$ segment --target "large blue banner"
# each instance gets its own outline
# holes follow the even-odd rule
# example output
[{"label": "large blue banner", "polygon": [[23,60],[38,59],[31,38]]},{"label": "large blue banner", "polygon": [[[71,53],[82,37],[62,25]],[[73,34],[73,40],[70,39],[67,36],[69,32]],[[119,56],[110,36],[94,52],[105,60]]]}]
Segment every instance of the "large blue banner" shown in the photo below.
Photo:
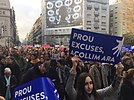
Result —
[{"label": "large blue banner", "polygon": [[116,64],[119,62],[120,62],[120,55],[123,43],[123,37],[115,36],[111,36],[106,34],[102,34],[86,31],[78,29],[72,29],[72,31],[71,35],[69,49],[70,47],[70,54],[73,55],[78,55],[81,60],[90,61],[100,62]]},{"label": "large blue banner", "polygon": [[54,85],[50,79],[49,78],[45,78],[41,77],[43,78],[39,78],[29,82],[16,88],[15,87],[13,100],[60,100],[59,97],[59,96],[56,89],[55,89]]}]

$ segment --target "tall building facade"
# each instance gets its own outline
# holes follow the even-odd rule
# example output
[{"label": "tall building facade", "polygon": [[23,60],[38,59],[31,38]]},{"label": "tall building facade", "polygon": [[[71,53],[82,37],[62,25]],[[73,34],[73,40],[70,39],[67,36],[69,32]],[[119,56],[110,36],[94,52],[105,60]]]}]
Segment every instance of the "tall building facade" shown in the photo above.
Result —
[{"label": "tall building facade", "polygon": [[[43,25],[41,24],[41,17],[40,17],[35,22],[29,34],[31,34],[31,35],[29,35],[31,38],[28,38],[32,40],[29,40],[27,43],[29,42],[32,41],[32,44],[31,45],[36,46],[36,45],[41,45],[41,44],[44,44],[42,43],[42,33],[41,33],[41,25]],[[30,43],[29,43],[30,44]]]},{"label": "tall building facade", "polygon": [[100,33],[109,34],[109,0],[84,0],[84,4],[83,9],[84,7],[84,12],[83,17],[84,15],[83,23],[84,21],[83,25],[83,29],[91,31]]},{"label": "tall building facade", "polygon": [[14,45],[15,37],[16,39],[15,33],[16,35],[16,29],[15,16],[14,9],[10,9],[10,4],[9,0],[0,0],[0,45],[5,46],[12,46]]},{"label": "tall building facade", "polygon": [[10,37],[13,37],[11,38],[10,38],[10,42],[14,45],[20,45],[18,43],[20,42],[18,36],[16,23],[15,12],[14,8],[12,7],[10,10]]},{"label": "tall building facade", "polygon": [[112,35],[118,36],[122,36],[123,26],[122,22],[123,24],[122,14],[122,4],[120,3],[114,3],[116,4],[110,5],[110,11],[109,24],[109,34]]},{"label": "tall building facade", "polygon": [[42,40],[45,42],[43,43],[49,43],[50,45],[54,45],[58,44],[60,45],[65,44],[63,45],[68,45],[72,28],[75,28],[87,30],[100,33],[108,34],[109,32],[109,0],[42,0],[42,35],[44,36]]},{"label": "tall building facade", "polygon": [[134,35],[134,0],[117,0],[116,4],[111,5],[110,8],[110,33],[116,35],[121,35],[129,33],[133,33]]}]

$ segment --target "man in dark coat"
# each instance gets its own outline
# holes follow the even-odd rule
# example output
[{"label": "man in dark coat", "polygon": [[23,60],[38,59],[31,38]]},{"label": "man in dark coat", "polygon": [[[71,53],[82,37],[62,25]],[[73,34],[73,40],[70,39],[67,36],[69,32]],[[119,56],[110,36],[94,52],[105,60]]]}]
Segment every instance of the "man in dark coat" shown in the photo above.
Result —
[{"label": "man in dark coat", "polygon": [[2,77],[0,75],[0,95],[3,96],[5,95],[3,93],[4,89],[3,91],[4,87],[4,82],[2,81]]},{"label": "man in dark coat", "polygon": [[7,100],[12,100],[13,92],[14,88],[16,87],[18,82],[17,81],[16,77],[12,74],[12,72],[10,68],[6,67],[4,70],[4,77],[3,75],[1,79],[3,86],[4,84],[2,91],[2,97],[3,95],[6,99]]},{"label": "man in dark coat", "polygon": [[45,61],[44,62],[40,62],[37,64],[36,65],[36,66],[29,68],[27,72],[23,75],[21,82],[21,84],[23,84],[33,80],[37,78],[43,77],[47,77],[50,78],[55,85],[55,87],[57,90],[60,96],[60,98],[62,98],[61,94],[59,90],[60,89],[62,89],[58,86],[62,86],[61,85],[58,75],[57,71],[52,67],[50,65],[50,58],[49,60],[46,56],[45,58]]},{"label": "man in dark coat", "polygon": [[49,75],[48,71],[49,73],[50,63],[46,62],[42,63],[43,62],[37,62],[39,63],[35,65],[37,66],[34,66],[28,69],[29,70],[25,73],[24,74],[22,77],[21,82],[21,84],[23,84],[33,80],[37,78],[44,77],[49,77]]}]

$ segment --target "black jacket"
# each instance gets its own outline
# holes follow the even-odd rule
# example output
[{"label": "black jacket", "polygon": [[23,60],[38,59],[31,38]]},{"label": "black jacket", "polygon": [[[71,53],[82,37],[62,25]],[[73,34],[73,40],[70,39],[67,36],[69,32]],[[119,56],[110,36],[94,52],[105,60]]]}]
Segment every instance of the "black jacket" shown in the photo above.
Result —
[{"label": "black jacket", "polygon": [[129,82],[125,84],[125,83],[122,84],[119,97],[118,100],[133,100],[134,98],[134,85],[131,84],[133,83]]},{"label": "black jacket", "polygon": [[45,77],[49,77],[48,73],[42,74],[39,69],[38,66],[34,66],[34,67],[29,68],[27,72],[23,74],[21,81],[21,84],[23,84],[33,80],[37,78]]},{"label": "black jacket", "polygon": [[[15,76],[13,75],[11,75],[10,84],[11,95],[12,97],[14,89],[17,85],[17,80]],[[2,96],[6,97],[5,96],[7,87],[6,86],[7,82],[6,84],[6,80],[4,76],[2,76],[0,81],[1,81],[3,86],[2,89]]]}]

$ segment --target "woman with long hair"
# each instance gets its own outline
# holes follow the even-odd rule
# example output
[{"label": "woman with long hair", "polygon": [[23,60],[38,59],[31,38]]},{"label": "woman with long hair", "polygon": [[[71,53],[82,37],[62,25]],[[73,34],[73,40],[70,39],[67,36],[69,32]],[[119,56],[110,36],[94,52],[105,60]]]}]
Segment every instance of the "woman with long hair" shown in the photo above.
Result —
[{"label": "woman with long hair", "polygon": [[76,90],[74,87],[75,77],[77,72],[76,71],[77,65],[79,61],[80,63],[80,59],[79,58],[74,56],[72,59],[73,66],[72,67],[70,71],[70,75],[67,82],[66,87],[65,89],[71,100],[103,100],[103,98],[110,95],[117,90],[118,90],[118,88],[122,79],[121,73],[122,75],[122,69],[123,71],[124,67],[121,63],[117,64],[116,71],[116,75],[114,76],[116,76],[112,84],[109,86],[103,89],[96,90],[94,84],[92,76],[88,73],[81,73],[77,80]]}]

